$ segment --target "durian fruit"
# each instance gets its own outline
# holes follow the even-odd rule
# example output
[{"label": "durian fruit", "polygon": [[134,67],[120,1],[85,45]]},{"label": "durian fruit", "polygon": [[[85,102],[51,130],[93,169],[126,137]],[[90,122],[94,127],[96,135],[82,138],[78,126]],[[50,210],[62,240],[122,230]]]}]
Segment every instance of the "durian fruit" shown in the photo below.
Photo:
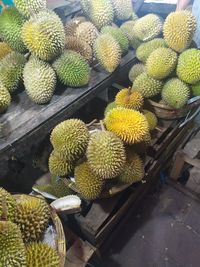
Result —
[{"label": "durian fruit", "polygon": [[158,36],[162,31],[163,25],[161,20],[157,15],[153,14],[148,14],[143,17],[136,20],[134,25],[133,27],[133,31],[136,37],[140,40],[144,42],[150,41],[151,40]]},{"label": "durian fruit", "polygon": [[164,39],[160,38],[156,38],[154,39],[149,41],[141,44],[137,49],[136,52],[136,57],[141,61],[144,63],[146,63],[147,60],[151,53],[158,48],[162,47],[166,47],[166,43],[165,43]]},{"label": "durian fruit", "polygon": [[101,34],[96,40],[94,47],[95,55],[95,56],[103,68],[110,73],[111,73],[117,68],[120,63],[121,59],[121,49],[119,45],[116,41],[111,35],[107,34]]},{"label": "durian fruit", "polygon": [[89,10],[90,0],[80,0],[81,7],[83,12],[85,16],[88,16],[89,14]]},{"label": "durian fruit", "polygon": [[4,85],[0,82],[0,113],[2,113],[10,106],[11,102],[11,96],[9,92]]},{"label": "durian fruit", "polygon": [[48,205],[44,199],[27,195],[16,195],[17,209],[15,216],[14,222],[18,225],[21,231],[23,240],[25,243],[30,242],[36,241],[40,241],[48,225],[50,217],[50,209]]},{"label": "durian fruit", "polygon": [[158,120],[155,114],[154,113],[147,110],[142,110],[142,112],[146,118],[149,126],[149,130],[151,131],[155,129],[158,123]]},{"label": "durian fruit", "polygon": [[12,52],[12,50],[8,44],[4,42],[0,42],[0,60],[10,53]]},{"label": "durian fruit", "polygon": [[51,247],[47,244],[43,243],[38,243],[34,242],[27,245],[26,248],[27,266],[30,267],[59,267],[60,265],[60,259],[58,254],[56,250]]},{"label": "durian fruit", "polygon": [[84,154],[88,145],[89,139],[89,132],[86,125],[80,120],[76,119],[69,119],[67,120],[62,122],[55,127],[52,132],[51,135],[50,139],[53,146],[55,150],[60,152],[64,154],[66,160],[73,161],[80,159]]},{"label": "durian fruit", "polygon": [[39,104],[43,104],[48,103],[51,99],[55,90],[56,84],[56,75],[51,65],[36,58],[32,57],[25,66],[23,73],[23,78],[26,92],[31,100],[36,103]]},{"label": "durian fruit", "polygon": [[104,26],[106,27],[102,28],[101,33],[104,33],[109,34],[117,41],[120,46],[122,53],[122,54],[126,54],[128,51],[129,45],[129,41],[125,34],[120,28],[116,27],[108,26]]},{"label": "durian fruit", "polygon": [[22,77],[24,65],[25,65],[26,61],[25,57],[23,55],[16,52],[12,52],[9,54],[0,61],[0,81],[6,88],[10,92],[12,92],[17,89],[19,83]]},{"label": "durian fruit", "polygon": [[67,86],[74,87],[81,87],[86,85],[89,83],[90,75],[90,68],[88,63],[86,59],[84,58],[78,53],[74,51],[70,50],[66,50],[53,64],[53,67],[58,77],[63,84]]},{"label": "durian fruit", "polygon": [[47,1],[45,0],[14,0],[15,7],[16,7],[17,9],[24,17],[29,18],[31,16],[32,16],[42,10],[46,9],[47,7]]},{"label": "durian fruit", "polygon": [[86,21],[78,25],[75,32],[75,36],[77,36],[80,40],[84,40],[84,42],[85,42],[93,48],[94,43],[99,34],[99,33],[96,27],[90,22]]},{"label": "durian fruit", "polygon": [[115,100],[116,105],[121,107],[138,110],[141,109],[144,103],[144,100],[142,96],[139,92],[135,91],[131,91],[131,88],[124,88],[116,95]]},{"label": "durian fruit", "polygon": [[177,78],[172,78],[166,82],[162,90],[162,99],[170,106],[176,109],[182,108],[187,102],[189,100],[190,94],[190,90],[187,84],[186,84]]},{"label": "durian fruit", "polygon": [[[0,220],[5,219],[2,217],[6,215],[6,219],[9,220],[13,221],[14,217],[15,217],[16,207],[16,202],[12,195],[4,189],[0,187]],[[7,212],[6,213],[6,214],[3,213]]]},{"label": "durian fruit", "polygon": [[1,246],[0,251],[0,266],[3,267],[10,266],[15,267],[27,267],[26,260],[26,255],[25,246],[24,246],[21,233],[17,225],[9,221],[0,221],[0,242]]},{"label": "durian fruit", "polygon": [[178,60],[177,53],[175,52],[169,48],[161,47],[152,52],[148,58],[146,64],[147,74],[151,77],[155,78],[156,79],[163,79],[170,75],[175,69],[177,64],[177,58]]},{"label": "durian fruit", "polygon": [[86,21],[86,18],[84,17],[76,17],[66,22],[65,27],[65,31],[66,37],[73,36],[75,36],[76,32],[76,30],[79,24],[81,24],[81,23]]},{"label": "durian fruit", "polygon": [[0,17],[0,39],[7,43],[12,49],[17,51],[21,53],[23,53],[27,50],[22,40],[21,35],[22,27],[24,23],[24,19],[23,19],[18,11],[13,7],[9,7],[4,10]]},{"label": "durian fruit", "polygon": [[193,85],[192,86],[192,95],[195,96],[200,96],[200,82],[197,83]]},{"label": "durian fruit", "polygon": [[60,55],[64,47],[65,41],[65,34],[64,27],[59,17],[54,12],[49,10],[44,10],[46,11],[41,11],[37,14],[32,17],[23,25],[22,32],[22,38],[24,43],[32,54],[38,57],[42,60],[47,61],[51,61],[56,57]]},{"label": "durian fruit", "polygon": [[110,1],[111,0],[90,0],[89,3],[89,17],[91,21],[99,30],[103,27],[109,25],[113,22],[114,17],[114,13],[112,5]]},{"label": "durian fruit", "polygon": [[138,143],[145,140],[144,139],[149,132],[149,128],[148,123],[144,115],[138,111],[136,111],[129,109],[118,107],[117,107],[108,112],[104,120],[107,130],[112,132],[122,139],[125,143],[130,144]]},{"label": "durian fruit", "polygon": [[167,17],[164,23],[163,31],[164,33],[164,38],[168,46],[172,48],[174,50],[178,52],[182,52],[189,47],[192,41],[196,28],[196,22],[195,18],[190,11],[182,10],[184,11],[178,11],[170,13]]},{"label": "durian fruit", "polygon": [[60,153],[56,151],[53,151],[50,156],[49,159],[49,163],[48,161],[49,167],[49,172],[53,175],[59,176],[63,176],[67,175],[72,172],[73,168],[73,164],[68,160],[66,158],[64,154],[65,153]]},{"label": "durian fruit", "polygon": [[46,184],[42,185],[34,185],[34,189],[35,188],[40,191],[43,192],[50,194],[54,196],[55,196],[55,192],[53,186],[50,184]]},{"label": "durian fruit", "polygon": [[80,194],[81,194],[83,198],[88,199],[95,199],[99,197],[102,191],[104,183],[103,180],[98,177],[91,169],[87,161],[82,163],[81,164],[76,166],[74,173],[75,178],[75,182]]},{"label": "durian fruit", "polygon": [[117,106],[114,100],[113,102],[109,103],[106,108],[104,112],[104,116],[106,116],[107,113],[114,108],[118,107]]},{"label": "durian fruit", "polygon": [[74,51],[78,53],[83,57],[90,63],[92,62],[93,56],[93,52],[91,46],[84,41],[75,36],[67,36],[65,40],[65,47],[66,49]]},{"label": "durian fruit", "polygon": [[97,132],[92,135],[89,142],[86,154],[90,168],[91,168],[95,175],[103,179],[110,179],[114,178],[119,175],[122,171],[126,160],[125,151],[122,141],[114,133],[107,131],[100,131],[102,132]]},{"label": "durian fruit", "polygon": [[111,1],[113,5],[114,10],[115,18],[119,20],[129,20],[127,19],[131,18],[133,11],[132,0],[111,0]]},{"label": "durian fruit", "polygon": [[139,155],[135,153],[131,152],[127,153],[127,160],[125,165],[124,170],[120,176],[119,176],[118,180],[122,182],[122,183],[129,184],[135,183],[141,181],[144,176],[144,164]]},{"label": "durian fruit", "polygon": [[138,63],[134,65],[133,66],[130,70],[129,73],[129,80],[132,82],[141,74],[146,71],[146,68],[144,64],[142,63]]},{"label": "durian fruit", "polygon": [[135,21],[128,21],[124,23],[123,23],[120,28],[125,34],[127,37],[129,41],[129,45],[133,48],[136,49],[140,46],[142,42],[136,37],[133,31],[133,28],[135,24]]},{"label": "durian fruit", "polygon": [[133,83],[132,89],[133,91],[137,91],[141,93],[143,97],[147,98],[151,98],[151,97],[155,96],[161,92],[163,86],[163,82],[159,80],[157,80],[153,78],[148,76],[146,72],[143,73],[137,77]]},{"label": "durian fruit", "polygon": [[57,176],[52,176],[51,180],[51,184],[53,188],[54,191],[54,195],[58,198],[65,197],[65,196],[74,194],[74,192],[67,186],[62,178],[58,178]]},{"label": "durian fruit", "polygon": [[179,78],[180,79],[184,82],[191,84],[194,84],[200,81],[200,51],[197,49],[189,49],[185,51],[179,56],[177,68],[177,74]]}]

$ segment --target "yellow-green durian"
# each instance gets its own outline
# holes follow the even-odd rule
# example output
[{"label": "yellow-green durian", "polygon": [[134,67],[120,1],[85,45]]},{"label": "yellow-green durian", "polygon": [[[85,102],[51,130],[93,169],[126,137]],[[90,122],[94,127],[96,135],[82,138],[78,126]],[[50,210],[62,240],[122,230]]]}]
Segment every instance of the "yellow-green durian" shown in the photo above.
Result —
[{"label": "yellow-green durian", "polygon": [[103,179],[110,179],[114,178],[119,175],[122,171],[124,166],[126,157],[125,156],[125,150],[122,141],[114,133],[107,131],[103,131],[92,134],[89,142],[86,155],[88,160],[89,165],[93,172],[99,177]]},{"label": "yellow-green durian", "polygon": [[109,103],[106,107],[105,112],[104,110],[104,115],[105,117],[107,113],[114,108],[118,107],[117,106],[114,100],[113,102]]},{"label": "yellow-green durian", "polygon": [[56,57],[60,55],[63,50],[65,42],[65,33],[63,24],[59,17],[54,12],[49,10],[44,10],[46,11],[41,11],[37,14],[36,14],[24,23],[22,30],[22,38],[25,44],[31,53],[36,56],[42,60],[47,61],[51,61]]},{"label": "yellow-green durian", "polygon": [[6,56],[10,53],[12,52],[12,50],[8,44],[4,42],[0,42],[0,60]]},{"label": "yellow-green durian", "polygon": [[141,74],[146,71],[146,68],[144,64],[142,63],[138,63],[134,65],[133,66],[130,70],[129,73],[129,80],[132,82]]},{"label": "yellow-green durian", "polygon": [[164,39],[160,38],[156,38],[154,39],[149,41],[141,44],[137,49],[136,52],[136,57],[141,61],[144,63],[146,63],[147,60],[151,53],[158,48],[162,47],[166,47],[166,43],[165,43]]},{"label": "yellow-green durian", "polygon": [[113,5],[114,10],[115,18],[119,20],[129,20],[127,19],[131,18],[133,11],[132,0],[111,0],[111,1]]},{"label": "yellow-green durian", "polygon": [[91,22],[87,21],[78,25],[75,31],[75,36],[76,36],[81,40],[85,42],[93,48],[94,43],[99,34],[98,30],[97,29]]},{"label": "yellow-green durian", "polygon": [[6,219],[9,220],[13,221],[14,217],[15,217],[16,209],[16,205],[17,205],[15,200],[11,194],[4,189],[0,187],[0,220]]},{"label": "yellow-green durian", "polygon": [[19,227],[21,231],[22,235],[22,237],[25,243],[30,242],[36,241],[40,241],[41,240],[46,229],[48,225],[50,217],[50,209],[48,205],[45,200],[38,197],[35,197],[27,195],[16,195],[17,209],[14,221]]},{"label": "yellow-green durian", "polygon": [[164,35],[164,38],[168,46],[172,48],[174,50],[178,52],[182,52],[189,47],[192,41],[196,28],[196,20],[195,18],[190,11],[184,10],[180,11],[178,11],[170,13],[167,17],[164,23],[163,31]]},{"label": "yellow-green durian", "polygon": [[157,95],[161,92],[163,86],[163,82],[160,80],[155,79],[149,76],[148,76],[146,72],[144,72],[137,77],[133,83],[132,89],[133,91],[137,91],[141,93],[143,97],[148,98],[150,98]]},{"label": "yellow-green durian", "polygon": [[48,244],[44,243],[38,243],[34,242],[27,245],[26,248],[27,266],[30,267],[60,267],[60,258],[56,250],[49,246]]},{"label": "yellow-green durian", "polygon": [[86,199],[95,199],[99,197],[102,191],[104,183],[103,180],[98,177],[91,169],[87,161],[82,163],[76,166],[74,173],[75,178],[75,182],[81,196]]},{"label": "yellow-green durian", "polygon": [[34,14],[38,13],[38,12],[47,8],[47,1],[45,0],[14,0],[14,2],[15,6],[22,16],[26,17],[27,18],[31,16],[34,16]]},{"label": "yellow-green durian", "polygon": [[138,111],[133,110],[119,107],[117,107],[108,112],[104,120],[107,130],[112,132],[122,139],[125,143],[130,144],[138,143],[144,140],[149,131],[149,128],[148,123],[144,115]]},{"label": "yellow-green durian", "polygon": [[139,92],[135,91],[131,91],[131,88],[124,88],[117,94],[115,98],[115,102],[117,106],[126,108],[138,110],[141,109],[144,103],[144,100],[142,96]]},{"label": "yellow-green durian", "polygon": [[119,66],[121,59],[121,53],[122,55],[121,49],[119,45],[116,41],[111,35],[107,34],[102,34],[96,39],[94,47],[95,55],[95,56],[103,68],[110,73],[111,73]]},{"label": "yellow-green durian", "polygon": [[190,84],[194,84],[200,81],[200,50],[196,49],[192,48],[194,49],[189,49],[185,51],[179,56],[178,60],[177,71],[177,75],[179,78],[181,80],[186,83]]},{"label": "yellow-green durian", "polygon": [[175,69],[177,64],[177,58],[178,60],[177,53],[175,52],[169,48],[161,47],[152,52],[148,58],[146,64],[146,70],[148,75],[156,79],[163,79],[170,75]]},{"label": "yellow-green durian", "polygon": [[192,89],[191,87],[192,91],[193,96],[200,96],[200,82],[195,83],[197,84],[192,85]]},{"label": "yellow-green durian", "polygon": [[74,193],[66,184],[63,178],[59,178],[56,176],[52,176],[51,180],[51,184],[53,188],[54,192],[54,195],[58,198],[64,197],[65,196],[74,194]]},{"label": "yellow-green durian", "polygon": [[129,41],[129,45],[133,48],[136,49],[140,46],[142,42],[137,38],[133,30],[134,24],[135,26],[135,21],[128,21],[124,23],[123,23],[120,28],[123,31],[127,37]]},{"label": "yellow-green durian", "polygon": [[23,69],[26,62],[25,56],[16,52],[12,52],[10,53],[0,61],[0,81],[6,88],[9,92],[12,92],[16,90],[18,86],[21,79],[22,79]]},{"label": "yellow-green durian", "polygon": [[3,267],[9,267],[7,266],[14,267],[27,267],[26,256],[25,248],[20,230],[17,226],[17,225],[9,221],[0,221],[0,266]]},{"label": "yellow-green durian", "polygon": [[158,120],[155,114],[154,113],[147,110],[142,110],[142,112],[145,116],[147,120],[149,126],[149,130],[151,131],[155,129],[158,123]]},{"label": "yellow-green durian", "polygon": [[56,84],[56,75],[53,69],[50,64],[33,57],[33,58],[29,59],[29,60],[26,64],[23,71],[23,77],[25,89],[27,94],[32,101],[38,104],[43,104],[48,103],[51,99],[55,90]]},{"label": "yellow-green durian", "polygon": [[11,96],[9,92],[4,85],[0,82],[0,113],[2,113],[10,106],[11,102]]},{"label": "yellow-green durian", "polygon": [[153,14],[149,14],[142,17],[135,21],[135,23],[133,27],[133,31],[136,37],[140,40],[144,42],[151,40],[158,36],[162,31],[163,25],[161,20],[157,15]]}]

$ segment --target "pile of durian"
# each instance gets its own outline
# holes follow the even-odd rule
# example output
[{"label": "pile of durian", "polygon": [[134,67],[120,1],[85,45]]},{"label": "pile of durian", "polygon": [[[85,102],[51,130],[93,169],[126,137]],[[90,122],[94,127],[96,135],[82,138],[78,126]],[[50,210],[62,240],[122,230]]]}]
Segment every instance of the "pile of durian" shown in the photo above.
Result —
[{"label": "pile of durian", "polygon": [[[177,11],[169,14],[164,22],[162,29],[163,37],[158,35],[157,27],[147,31],[141,31],[141,35],[140,40],[145,41],[138,46],[136,50],[136,56],[140,62],[132,67],[129,73],[129,78],[132,83],[132,92],[140,92],[144,98],[148,98],[174,109],[179,109],[187,105],[189,99],[192,97],[200,96],[200,50],[196,48],[193,39],[196,28],[196,22],[195,18],[190,11]],[[133,28],[142,24],[146,17],[144,17],[137,20]],[[147,23],[148,21],[147,17],[151,15],[146,15]],[[145,25],[148,27],[149,23]]]},{"label": "pile of durian", "polygon": [[4,189],[0,187],[0,266],[5,266],[36,267],[60,267],[60,258],[56,250],[48,244],[42,242],[44,234],[49,224],[50,216],[50,210],[49,206],[44,199],[26,195],[12,195]]},{"label": "pile of durian", "polygon": [[24,88],[29,98],[34,102],[38,104],[45,104],[50,101],[55,91],[58,80],[66,86],[73,87],[83,87],[89,83],[90,77],[91,64],[99,62],[104,69],[109,72],[113,72],[120,63],[121,57],[128,52],[130,41],[127,26],[124,30],[112,24],[115,21],[134,20],[136,16],[133,12],[132,0],[85,0],[81,1],[84,16],[75,17],[64,25],[56,13],[47,9],[47,5],[46,0],[41,1],[35,0],[14,0],[14,7],[5,8],[0,16],[0,109],[0,113],[5,112],[11,103],[12,97],[16,92],[18,88]]},{"label": "pile of durian", "polygon": [[91,200],[99,198],[105,195],[109,185],[117,186],[122,185],[130,185],[141,181],[144,177],[144,158],[145,150],[150,142],[151,138],[150,132],[156,128],[158,121],[155,115],[151,112],[143,109],[143,96],[138,92],[131,92],[131,88],[125,88],[116,95],[115,102],[111,103],[106,107],[105,114],[105,118],[101,121],[100,126],[95,124],[92,129],[82,121],[78,119],[69,119],[62,122],[55,127],[52,132],[50,138],[53,150],[49,158],[49,170],[52,175],[60,178],[64,177],[68,179],[74,178],[76,187],[83,198]]}]

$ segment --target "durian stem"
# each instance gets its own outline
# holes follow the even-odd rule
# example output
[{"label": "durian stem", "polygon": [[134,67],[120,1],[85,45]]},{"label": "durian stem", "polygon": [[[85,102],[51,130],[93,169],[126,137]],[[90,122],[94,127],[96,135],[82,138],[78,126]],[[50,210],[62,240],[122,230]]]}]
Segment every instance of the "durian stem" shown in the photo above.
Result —
[{"label": "durian stem", "polygon": [[105,131],[106,130],[102,120],[100,120],[100,123],[102,131]]},{"label": "durian stem", "polygon": [[128,87],[128,94],[131,95],[131,92],[132,88],[130,87]]},{"label": "durian stem", "polygon": [[89,127],[98,121],[96,120],[98,119],[95,119],[88,124],[85,125],[88,127]]}]

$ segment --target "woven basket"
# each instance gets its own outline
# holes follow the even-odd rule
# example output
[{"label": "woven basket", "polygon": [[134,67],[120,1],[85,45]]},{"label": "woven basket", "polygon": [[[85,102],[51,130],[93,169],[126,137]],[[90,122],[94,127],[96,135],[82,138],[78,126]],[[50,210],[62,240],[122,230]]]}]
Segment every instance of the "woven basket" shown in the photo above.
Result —
[{"label": "woven basket", "polygon": [[[65,266],[66,250],[66,245],[65,236],[62,224],[60,219],[54,210],[51,209],[51,223],[54,227],[57,235],[56,237],[56,241],[57,251],[60,258],[60,267],[64,267]],[[14,197],[17,198],[21,195],[19,194],[15,194]],[[35,198],[38,196],[29,196]],[[41,196],[38,197],[41,198]]]},{"label": "woven basket", "polygon": [[190,99],[188,104],[184,107],[181,109],[174,109],[164,104],[161,104],[156,102],[152,100],[147,99],[145,103],[146,107],[150,109],[151,111],[155,113],[158,118],[163,119],[171,120],[176,119],[182,118],[187,116],[188,112],[193,110],[196,107],[200,105],[200,97],[196,97],[191,99]]}]

